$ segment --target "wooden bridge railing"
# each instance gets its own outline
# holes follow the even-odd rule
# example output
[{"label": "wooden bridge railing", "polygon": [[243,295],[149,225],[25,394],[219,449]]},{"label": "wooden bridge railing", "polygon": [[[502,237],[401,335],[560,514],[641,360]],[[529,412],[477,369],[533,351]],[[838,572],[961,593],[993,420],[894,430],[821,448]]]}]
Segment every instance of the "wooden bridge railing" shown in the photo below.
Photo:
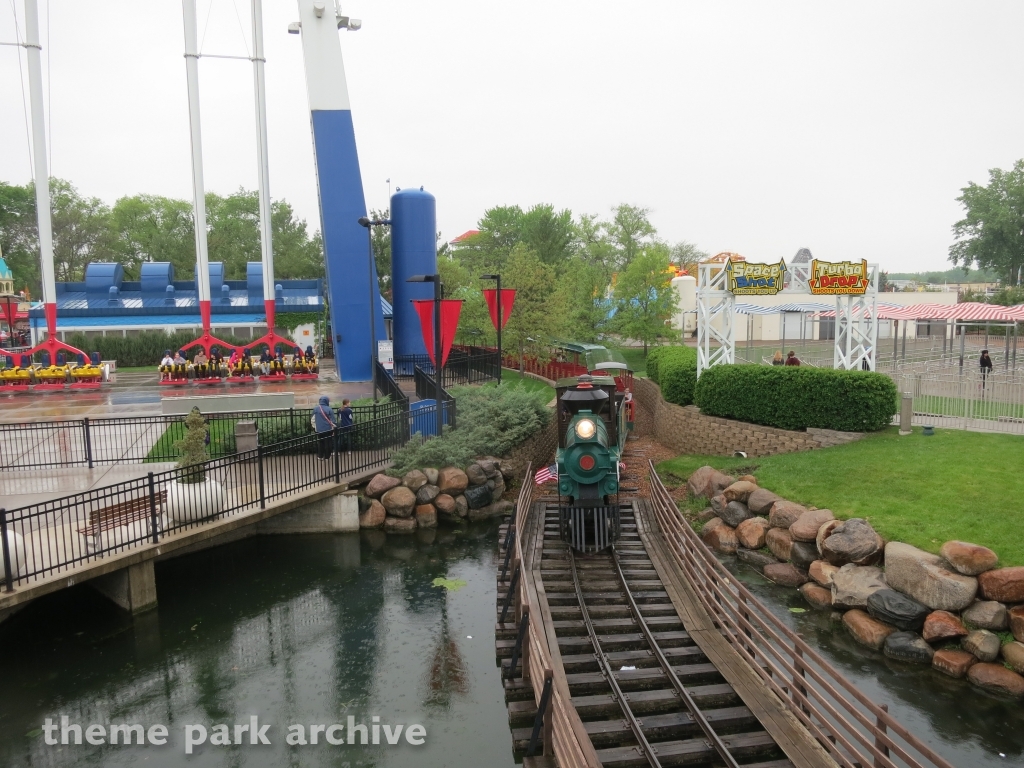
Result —
[{"label": "wooden bridge railing", "polygon": [[848,768],[954,768],[892,716],[885,705],[876,705],[763,605],[724,567],[687,524],[650,463],[652,507],[671,555],[695,594],[732,646],[840,765]]},{"label": "wooden bridge railing", "polygon": [[[542,728],[543,754],[554,756],[560,768],[588,768],[601,765],[580,718],[573,705],[562,665],[548,605],[543,593],[543,584],[537,583],[528,567],[533,562],[525,557],[523,543],[533,505],[535,485],[532,467],[528,465],[516,505],[514,521],[515,528],[512,573],[520,572],[521,578],[511,580],[516,585],[515,606],[517,628],[525,616],[529,626],[522,647],[523,675],[531,680],[538,713],[534,734]],[[543,516],[537,523],[543,529]]]}]

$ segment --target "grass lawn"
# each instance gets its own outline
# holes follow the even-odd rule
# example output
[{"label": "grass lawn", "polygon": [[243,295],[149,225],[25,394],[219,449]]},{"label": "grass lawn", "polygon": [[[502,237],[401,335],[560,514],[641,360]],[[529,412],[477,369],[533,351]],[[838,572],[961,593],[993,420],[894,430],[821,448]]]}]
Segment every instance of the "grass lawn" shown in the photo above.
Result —
[{"label": "grass lawn", "polygon": [[543,392],[545,396],[545,403],[551,401],[555,396],[555,392],[554,388],[541,381],[527,377],[520,377],[518,373],[507,369],[502,369],[502,384],[515,387],[522,387],[530,391],[534,391]]},{"label": "grass lawn", "polygon": [[646,377],[646,359],[643,354],[643,347],[616,347],[615,350],[621,353],[629,365],[635,376],[641,376]]},{"label": "grass lawn", "polygon": [[924,437],[918,427],[911,436],[900,437],[895,427],[853,443],[826,449],[754,459],[684,455],[657,465],[659,474],[671,473],[682,479],[706,463],[731,473],[743,468],[756,476],[760,485],[788,499],[832,510],[838,518],[865,517],[886,540],[900,540],[936,554],[943,541],[958,539],[986,546],[998,553],[1002,565],[1024,565],[1024,437],[938,429],[933,437]]},{"label": "grass lawn", "polygon": [[[184,438],[185,433],[184,422],[172,422],[146,455],[143,463],[170,461],[174,460],[178,453],[174,448],[174,443]],[[210,444],[208,448],[212,459],[229,453],[224,447],[229,438],[233,438],[236,420],[231,418],[222,420],[213,420],[209,423],[210,435]]]}]

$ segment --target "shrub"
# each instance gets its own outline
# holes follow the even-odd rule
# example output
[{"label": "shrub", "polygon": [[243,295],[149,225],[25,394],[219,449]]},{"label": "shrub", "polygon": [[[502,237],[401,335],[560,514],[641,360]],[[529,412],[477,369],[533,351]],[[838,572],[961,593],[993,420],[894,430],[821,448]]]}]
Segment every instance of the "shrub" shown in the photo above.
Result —
[{"label": "shrub", "polygon": [[394,454],[394,472],[402,474],[414,468],[426,467],[465,466],[475,457],[482,455],[503,455],[546,425],[551,415],[545,404],[548,397],[543,392],[531,391],[521,387],[501,386],[497,387],[461,387],[450,390],[456,399],[458,427],[454,430],[445,430],[443,436],[422,442],[414,440]]},{"label": "shrub", "polygon": [[886,376],[872,372],[792,367],[745,365],[720,365],[704,371],[695,388],[694,400],[704,414],[792,430],[810,427],[849,431],[877,431],[889,425],[898,408],[898,393],[895,384]]},{"label": "shrub", "polygon": [[204,418],[197,407],[193,407],[185,420],[185,434],[183,438],[175,442],[174,448],[179,451],[180,458],[176,465],[181,471],[178,478],[179,482],[189,484],[205,482],[205,467],[204,463],[210,459],[207,447],[209,436],[208,429]]},{"label": "shrub", "polygon": [[647,370],[648,376],[661,387],[663,396],[666,401],[684,406],[692,404],[696,377],[697,353],[695,349],[685,346],[666,346],[653,349],[648,355]]}]

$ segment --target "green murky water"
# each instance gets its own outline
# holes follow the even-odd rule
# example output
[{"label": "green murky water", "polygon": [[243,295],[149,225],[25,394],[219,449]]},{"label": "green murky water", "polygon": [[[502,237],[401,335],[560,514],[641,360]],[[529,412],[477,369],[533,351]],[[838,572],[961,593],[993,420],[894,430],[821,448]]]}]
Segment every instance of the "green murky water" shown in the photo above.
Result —
[{"label": "green murky water", "polygon": [[[495,526],[481,525],[466,531],[442,530],[427,537],[362,534],[258,537],[156,565],[160,607],[133,622],[88,586],[77,587],[38,601],[0,627],[0,766],[147,766],[514,766],[500,679],[494,663]],[[167,725],[169,739],[165,746],[47,745],[39,727],[47,716],[58,722],[61,715],[80,725],[134,723]],[[198,745],[186,756],[185,726],[227,724],[231,740],[235,724],[248,724],[254,715],[271,744],[236,745]],[[288,725],[303,724],[307,743],[310,725],[348,724],[366,724],[369,744],[361,746],[362,731],[353,729],[355,744],[349,746],[345,729],[330,732],[342,745],[327,744],[325,731],[318,734],[318,744],[287,745]],[[374,716],[393,729],[419,723],[426,731],[422,746],[408,743],[403,732],[394,746],[381,727],[378,746],[372,745]]]}]

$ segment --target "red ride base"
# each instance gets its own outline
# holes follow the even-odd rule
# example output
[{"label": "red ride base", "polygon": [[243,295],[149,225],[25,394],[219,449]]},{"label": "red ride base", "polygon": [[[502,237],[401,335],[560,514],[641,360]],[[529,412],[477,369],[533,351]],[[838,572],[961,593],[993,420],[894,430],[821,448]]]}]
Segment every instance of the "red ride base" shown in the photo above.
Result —
[{"label": "red ride base", "polygon": [[236,376],[233,375],[227,378],[226,383],[233,385],[248,384],[256,383],[254,377],[250,375]]},{"label": "red ride base", "polygon": [[98,378],[93,380],[85,380],[77,381],[69,386],[70,389],[75,390],[93,390],[101,388],[101,382]]},{"label": "red ride base", "polygon": [[186,378],[181,378],[179,379],[164,379],[160,381],[160,385],[165,386],[182,386],[187,385],[191,382]]},{"label": "red ride base", "polygon": [[197,385],[209,386],[212,385],[218,385],[222,383],[222,379],[218,377],[213,377],[209,378],[197,379],[193,381]]},{"label": "red ride base", "polygon": [[304,373],[302,374],[292,374],[291,378],[292,380],[309,381],[313,381],[318,380],[318,374],[312,373]]},{"label": "red ride base", "polygon": [[45,391],[63,391],[65,388],[65,383],[42,383],[38,384],[32,385],[32,390],[36,392]]},{"label": "red ride base", "polygon": [[270,382],[287,381],[287,376],[282,373],[280,374],[269,374],[261,375],[258,379],[262,382]]}]

